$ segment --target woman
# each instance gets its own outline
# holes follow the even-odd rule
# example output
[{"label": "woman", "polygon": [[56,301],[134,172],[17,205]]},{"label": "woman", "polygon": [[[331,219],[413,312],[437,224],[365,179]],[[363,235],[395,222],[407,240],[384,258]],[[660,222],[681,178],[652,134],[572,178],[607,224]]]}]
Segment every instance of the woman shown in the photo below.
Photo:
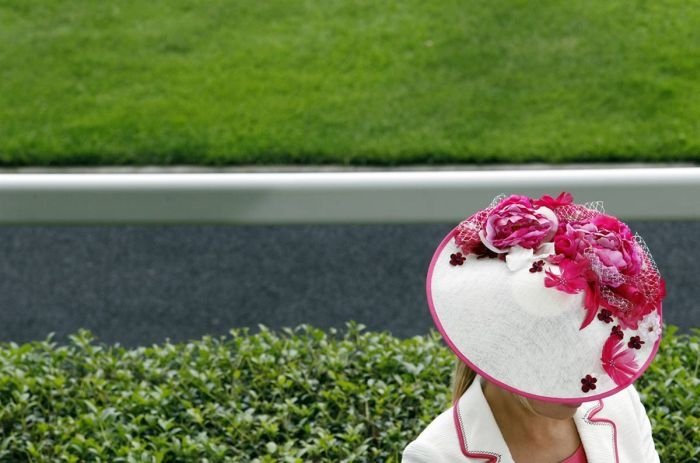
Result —
[{"label": "woman", "polygon": [[430,310],[436,326],[458,359],[453,381],[453,405],[433,420],[404,450],[402,462],[485,462],[503,463],[658,462],[648,417],[633,383],[647,368],[657,352],[661,331],[661,304],[666,287],[643,240],[615,217],[605,214],[600,203],[574,204],[570,193],[561,193],[556,199],[546,195],[538,199],[517,195],[496,197],[490,206],[464,220],[442,240],[431,261],[426,286]]}]

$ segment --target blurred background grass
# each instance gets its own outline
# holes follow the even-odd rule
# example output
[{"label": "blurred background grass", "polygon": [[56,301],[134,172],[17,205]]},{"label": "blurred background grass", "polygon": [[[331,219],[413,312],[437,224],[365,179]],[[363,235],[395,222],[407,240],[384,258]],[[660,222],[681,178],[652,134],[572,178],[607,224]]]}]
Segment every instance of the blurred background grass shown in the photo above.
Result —
[{"label": "blurred background grass", "polygon": [[700,157],[700,14],[697,3],[677,0],[645,1],[600,0],[563,2],[410,0],[383,2],[356,0],[235,2],[174,0],[98,2],[88,1],[0,0],[0,165],[70,165],[294,163],[391,164],[465,162],[697,161]]}]

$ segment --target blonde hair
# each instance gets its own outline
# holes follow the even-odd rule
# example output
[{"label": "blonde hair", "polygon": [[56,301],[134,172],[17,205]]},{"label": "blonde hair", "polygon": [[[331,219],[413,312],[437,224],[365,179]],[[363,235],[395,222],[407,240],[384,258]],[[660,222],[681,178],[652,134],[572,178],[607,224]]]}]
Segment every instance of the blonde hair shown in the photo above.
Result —
[{"label": "blonde hair", "polygon": [[457,357],[455,368],[452,377],[452,400],[453,402],[462,396],[472,383],[476,377],[476,373]]},{"label": "blonde hair", "polygon": [[[476,372],[457,357],[455,368],[452,377],[452,400],[453,402],[462,396],[472,383],[476,377]],[[540,415],[532,407],[532,406],[527,398],[513,393],[509,391],[509,393],[519,401],[523,407],[531,413],[536,415]]]}]

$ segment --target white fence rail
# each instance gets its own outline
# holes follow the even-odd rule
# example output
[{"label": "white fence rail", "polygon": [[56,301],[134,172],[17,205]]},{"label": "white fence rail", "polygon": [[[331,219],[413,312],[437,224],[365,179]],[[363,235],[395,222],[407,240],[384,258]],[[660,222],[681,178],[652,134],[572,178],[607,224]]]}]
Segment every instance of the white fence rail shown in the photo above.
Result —
[{"label": "white fence rail", "polygon": [[700,167],[672,167],[668,168],[426,171],[226,173],[0,174],[0,224],[288,224],[311,223],[399,223],[456,222],[485,206],[499,193],[519,193],[534,196],[570,191],[576,202],[603,200],[607,212],[624,219],[700,219]]}]

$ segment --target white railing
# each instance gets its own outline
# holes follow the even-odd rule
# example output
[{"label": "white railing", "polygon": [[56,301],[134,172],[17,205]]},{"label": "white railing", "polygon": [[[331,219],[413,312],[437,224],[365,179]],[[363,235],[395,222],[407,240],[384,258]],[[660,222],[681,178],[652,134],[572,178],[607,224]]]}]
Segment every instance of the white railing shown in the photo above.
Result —
[{"label": "white railing", "polygon": [[484,207],[499,193],[519,193],[534,196],[570,191],[577,203],[603,200],[606,211],[623,219],[700,219],[700,167],[619,168],[523,170],[298,172],[252,173],[136,173],[0,174],[0,224],[228,224],[365,223],[400,223],[455,222]]}]

